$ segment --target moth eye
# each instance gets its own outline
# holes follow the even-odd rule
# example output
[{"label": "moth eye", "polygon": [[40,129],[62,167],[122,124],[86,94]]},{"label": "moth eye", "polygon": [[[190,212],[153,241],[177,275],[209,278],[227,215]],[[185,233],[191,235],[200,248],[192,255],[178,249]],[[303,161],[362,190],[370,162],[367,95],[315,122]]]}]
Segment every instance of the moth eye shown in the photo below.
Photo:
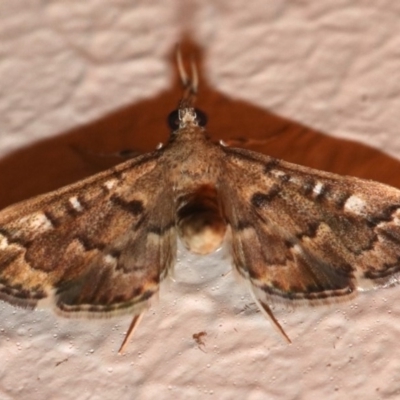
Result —
[{"label": "moth eye", "polygon": [[171,130],[175,130],[179,128],[179,115],[178,110],[174,110],[168,115],[167,122]]},{"label": "moth eye", "polygon": [[195,111],[197,119],[199,126],[204,127],[205,127],[208,121],[207,115],[202,111],[198,109],[195,109]]},{"label": "moth eye", "polygon": [[[174,131],[175,130],[179,128],[179,110],[173,110],[168,116],[167,122],[170,129]],[[204,127],[205,127],[208,121],[207,117],[205,113],[198,109],[195,109],[196,117],[199,126]]]}]

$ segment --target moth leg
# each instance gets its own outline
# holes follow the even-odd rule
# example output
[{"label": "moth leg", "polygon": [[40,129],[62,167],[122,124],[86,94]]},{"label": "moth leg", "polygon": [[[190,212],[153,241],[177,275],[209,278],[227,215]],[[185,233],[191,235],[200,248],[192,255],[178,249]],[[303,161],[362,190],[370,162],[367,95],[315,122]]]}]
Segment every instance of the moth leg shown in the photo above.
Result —
[{"label": "moth leg", "polygon": [[254,300],[257,305],[265,317],[270,320],[272,325],[277,331],[285,340],[288,344],[292,343],[290,339],[278,321],[274,316],[269,306],[258,299],[257,298],[254,293],[251,289],[251,293]]},{"label": "moth leg", "polygon": [[271,141],[269,137],[265,139],[256,139],[237,137],[239,138],[236,138],[220,140],[218,143],[224,147],[229,147],[248,146],[262,146],[267,144]]},{"label": "moth leg", "polygon": [[229,270],[225,273],[222,274],[223,279],[224,278],[228,276],[232,273],[232,269]]},{"label": "moth leg", "polygon": [[130,149],[124,149],[120,151],[111,153],[97,152],[82,146],[76,145],[70,145],[74,152],[76,152],[80,157],[85,158],[89,157],[96,158],[117,158],[127,160],[138,156],[144,154],[136,150]]},{"label": "moth leg", "polygon": [[225,147],[232,147],[255,146],[264,146],[269,144],[273,140],[277,137],[279,137],[287,131],[290,125],[285,125],[280,128],[268,134],[266,138],[260,139],[255,139],[242,137],[238,137],[229,139],[224,139],[220,144]]},{"label": "moth leg", "polygon": [[144,314],[144,312],[140,313],[142,314],[136,315],[134,316],[132,321],[127,332],[118,352],[121,355],[123,353],[126,346],[129,341],[132,337],[142,318]]}]

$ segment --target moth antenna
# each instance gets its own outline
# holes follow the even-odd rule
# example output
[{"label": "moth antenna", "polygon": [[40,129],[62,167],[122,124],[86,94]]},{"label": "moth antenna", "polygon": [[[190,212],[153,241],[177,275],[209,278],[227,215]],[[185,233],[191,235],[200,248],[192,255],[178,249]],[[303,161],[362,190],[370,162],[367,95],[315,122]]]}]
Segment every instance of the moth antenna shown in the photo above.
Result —
[{"label": "moth antenna", "polygon": [[176,59],[179,76],[184,89],[184,93],[180,102],[179,108],[192,108],[195,101],[197,92],[198,92],[199,78],[197,67],[194,57],[192,55],[191,62],[191,78],[186,71],[183,61],[181,49],[179,45],[177,45],[176,55]]},{"label": "moth antenna", "polygon": [[189,82],[189,78],[185,70],[185,68],[183,62],[181,48],[179,44],[177,46],[176,55],[176,59],[178,71],[181,81],[182,85],[186,88],[187,87]]},{"label": "moth antenna", "polygon": [[278,321],[273,314],[269,306],[258,299],[257,298],[254,293],[251,289],[251,293],[254,300],[257,305],[265,317],[270,320],[272,325],[277,331],[285,340],[288,344],[292,343],[290,339],[287,335],[282,327],[279,323]]},{"label": "moth antenna", "polygon": [[198,90],[199,78],[197,67],[194,57],[195,56],[192,56],[191,61],[191,71],[192,75],[191,84],[191,90],[193,94],[197,94]]},{"label": "moth antenna", "polygon": [[143,317],[144,313],[142,312],[141,314],[137,315],[134,316],[132,321],[127,332],[118,352],[119,355],[122,355],[127,344],[132,337],[139,324]]}]

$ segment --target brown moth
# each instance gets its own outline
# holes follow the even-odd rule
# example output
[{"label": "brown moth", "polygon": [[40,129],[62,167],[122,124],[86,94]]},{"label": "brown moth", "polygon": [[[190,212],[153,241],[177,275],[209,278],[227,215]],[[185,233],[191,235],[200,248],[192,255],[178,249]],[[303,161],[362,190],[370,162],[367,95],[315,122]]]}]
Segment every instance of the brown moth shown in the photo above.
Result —
[{"label": "brown moth", "polygon": [[354,296],[358,290],[387,286],[397,283],[400,269],[400,190],[372,181],[338,175],[292,164],[244,149],[232,148],[211,142],[205,134],[203,113],[193,108],[197,85],[197,76],[192,63],[192,79],[187,78],[178,52],[178,64],[185,92],[178,109],[170,118],[173,129],[167,144],[150,153],[137,156],[109,170],[60,189],[11,206],[0,212],[0,299],[18,306],[34,308],[50,298],[57,312],[65,316],[106,316],[118,313],[132,313],[134,318],[121,350],[137,324],[151,297],[158,291],[159,284],[174,267],[178,237],[188,249],[198,254],[208,254],[220,247],[226,237],[236,271],[249,282],[254,297],[261,310],[270,317],[282,334],[289,340],[267,306],[270,301],[285,301],[301,304],[316,304],[342,300]]}]

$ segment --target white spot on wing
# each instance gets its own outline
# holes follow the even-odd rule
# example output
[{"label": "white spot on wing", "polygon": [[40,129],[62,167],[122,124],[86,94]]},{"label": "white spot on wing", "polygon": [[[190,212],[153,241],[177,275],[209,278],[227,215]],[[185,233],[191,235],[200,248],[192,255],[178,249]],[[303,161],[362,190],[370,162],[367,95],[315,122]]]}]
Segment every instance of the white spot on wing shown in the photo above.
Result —
[{"label": "white spot on wing", "polygon": [[292,183],[299,186],[302,185],[302,181],[296,177],[295,176],[291,176],[289,180]]},{"label": "white spot on wing", "polygon": [[278,178],[282,178],[286,176],[285,172],[284,172],[280,170],[271,170],[271,174]]},{"label": "white spot on wing", "polygon": [[3,250],[7,248],[8,246],[8,242],[7,238],[1,235],[0,236],[0,250]]},{"label": "white spot on wing", "polygon": [[392,220],[394,225],[400,226],[400,211],[398,208],[392,216]]},{"label": "white spot on wing", "polygon": [[352,196],[348,198],[344,206],[345,213],[346,212],[351,212],[355,214],[362,215],[364,214],[366,204],[365,201],[358,197],[354,195],[352,195]]},{"label": "white spot on wing", "polygon": [[301,255],[303,254],[303,250],[302,247],[297,244],[292,247],[292,251],[297,254]]},{"label": "white spot on wing", "polygon": [[108,190],[110,190],[114,187],[117,182],[117,180],[116,179],[112,179],[110,180],[105,182],[104,185]]},{"label": "white spot on wing", "polygon": [[75,210],[79,212],[83,211],[83,208],[81,204],[76,196],[72,197],[69,200],[70,203]]},{"label": "white spot on wing", "polygon": [[24,225],[28,225],[29,229],[39,232],[43,232],[53,228],[51,221],[47,218],[45,214],[38,212],[39,213],[32,214],[25,217],[21,218],[19,222]]},{"label": "white spot on wing", "polygon": [[317,196],[321,194],[324,187],[324,186],[321,182],[317,182],[313,189],[313,192],[315,196]]},{"label": "white spot on wing", "polygon": [[115,265],[117,260],[116,258],[109,254],[108,254],[104,256],[104,262],[107,264]]}]

